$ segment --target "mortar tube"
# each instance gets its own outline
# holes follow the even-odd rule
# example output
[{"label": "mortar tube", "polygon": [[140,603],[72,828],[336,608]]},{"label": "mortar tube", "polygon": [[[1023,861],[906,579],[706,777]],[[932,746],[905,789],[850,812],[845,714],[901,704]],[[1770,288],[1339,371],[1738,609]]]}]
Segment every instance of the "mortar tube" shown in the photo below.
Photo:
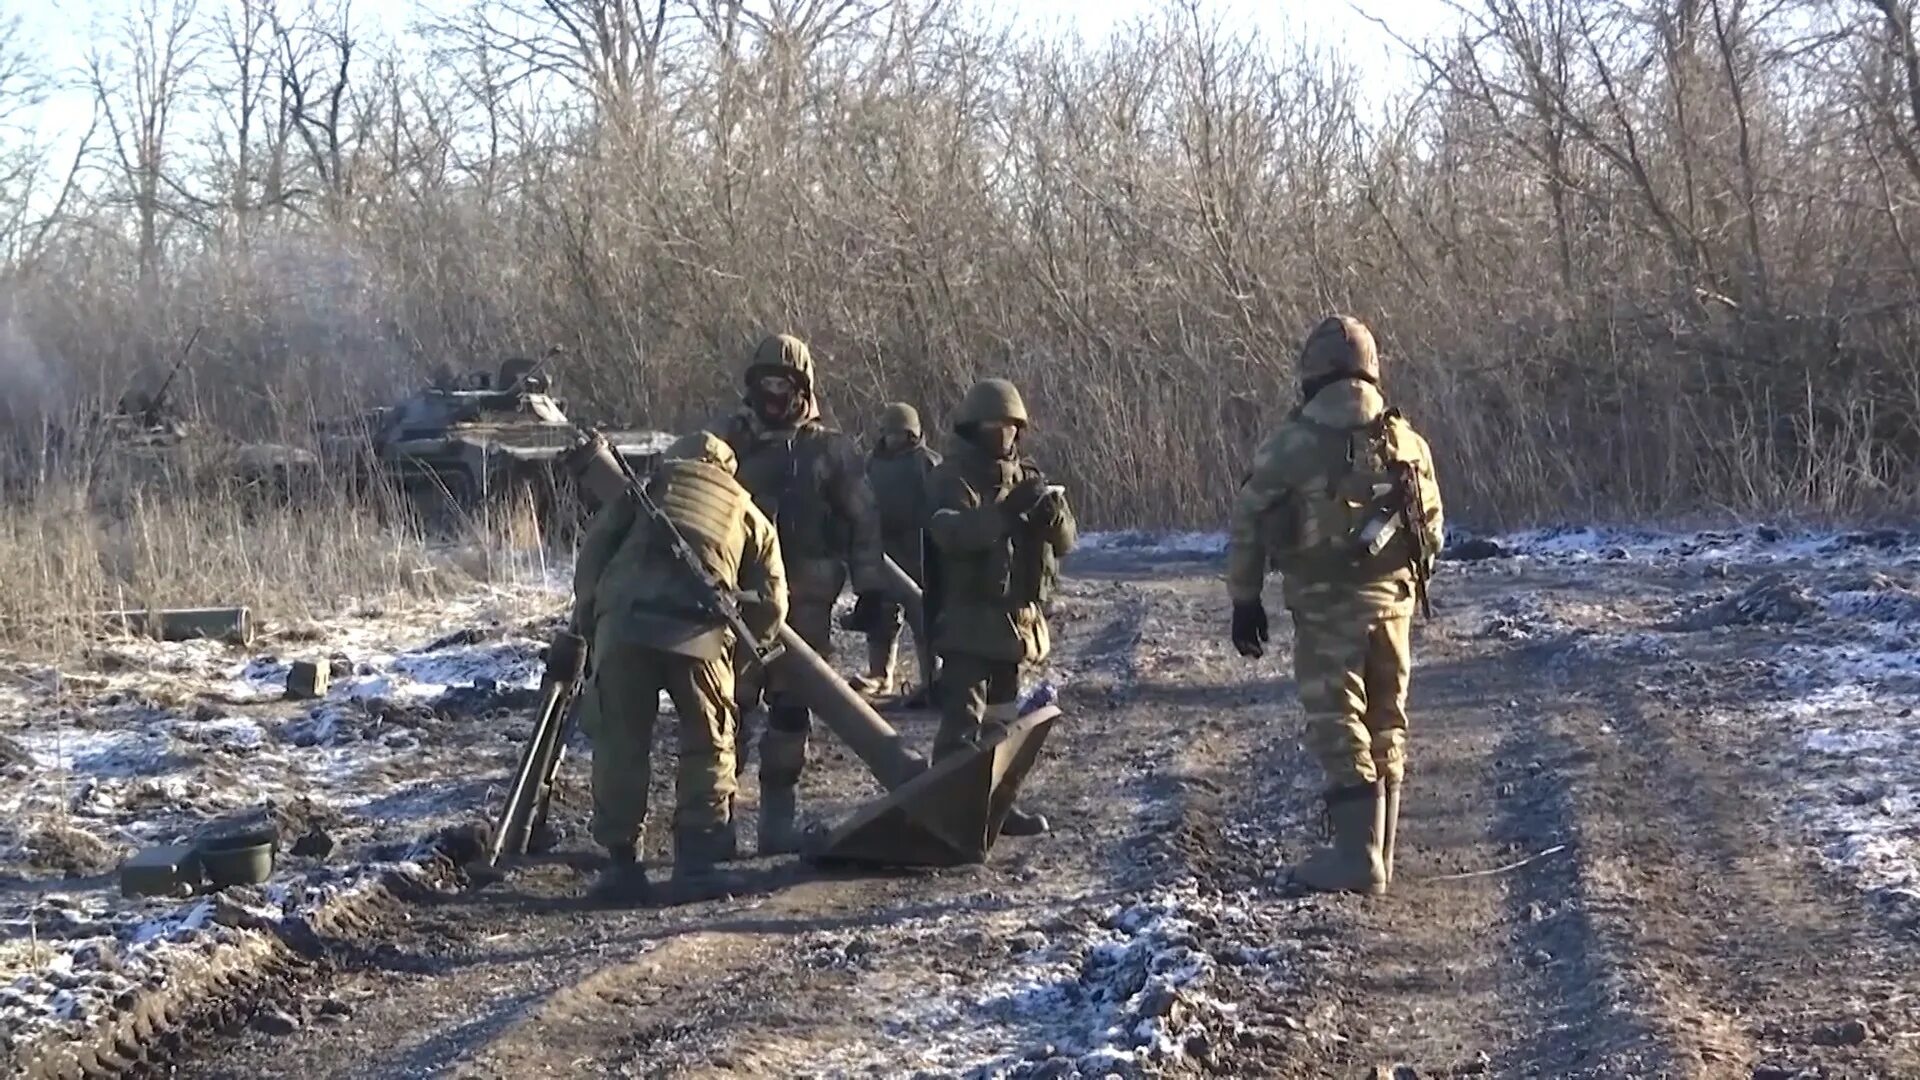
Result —
[{"label": "mortar tube", "polygon": [[784,689],[803,700],[860,759],[887,790],[893,790],[927,769],[926,761],[907,747],[904,739],[832,667],[789,626],[782,623],[778,638],[785,651],[769,665],[769,673],[777,676]]}]

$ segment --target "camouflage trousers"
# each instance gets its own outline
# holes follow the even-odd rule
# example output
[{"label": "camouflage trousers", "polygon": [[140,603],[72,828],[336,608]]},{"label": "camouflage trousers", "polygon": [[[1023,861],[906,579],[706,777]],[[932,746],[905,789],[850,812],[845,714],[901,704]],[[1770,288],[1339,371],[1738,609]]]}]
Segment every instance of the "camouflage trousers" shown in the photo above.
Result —
[{"label": "camouflage trousers", "polygon": [[581,724],[592,740],[593,837],[602,847],[636,843],[647,814],[654,730],[662,690],[668,695],[678,716],[678,766],[674,828],[703,829],[730,823],[736,788],[734,674],[730,658],[705,661],[613,640],[602,634],[593,651],[594,673],[583,694]]},{"label": "camouflage trousers", "polygon": [[[741,664],[735,698],[742,716],[764,705],[767,711],[767,726],[759,746],[759,775],[763,786],[786,787],[797,783],[804,769],[811,719],[810,709],[790,694],[777,678],[770,682],[756,665]],[[786,620],[796,634],[825,659],[832,660],[832,601],[794,599]]]},{"label": "camouflage trousers", "polygon": [[994,726],[1008,726],[1018,719],[1020,664],[1016,661],[993,660],[962,653],[948,653],[942,657],[938,689],[941,719],[936,735],[933,752],[934,760],[938,761],[976,745]]},{"label": "camouflage trousers", "polygon": [[1404,775],[1408,724],[1406,702],[1411,666],[1410,615],[1345,611],[1294,610],[1295,676],[1306,719],[1305,744],[1322,766],[1330,787],[1370,784],[1379,778],[1398,783]]}]

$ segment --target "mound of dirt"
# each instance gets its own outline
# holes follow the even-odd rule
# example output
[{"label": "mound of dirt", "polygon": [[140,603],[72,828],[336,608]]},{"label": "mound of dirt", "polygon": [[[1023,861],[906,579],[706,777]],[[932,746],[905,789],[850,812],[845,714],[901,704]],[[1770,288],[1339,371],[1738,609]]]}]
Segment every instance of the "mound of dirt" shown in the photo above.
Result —
[{"label": "mound of dirt", "polygon": [[1799,624],[1818,618],[1822,615],[1822,604],[1804,585],[1783,575],[1769,575],[1738,592],[1713,599],[1697,610],[1676,616],[1669,625],[1674,630],[1699,631],[1731,626],[1746,626],[1766,624]]}]

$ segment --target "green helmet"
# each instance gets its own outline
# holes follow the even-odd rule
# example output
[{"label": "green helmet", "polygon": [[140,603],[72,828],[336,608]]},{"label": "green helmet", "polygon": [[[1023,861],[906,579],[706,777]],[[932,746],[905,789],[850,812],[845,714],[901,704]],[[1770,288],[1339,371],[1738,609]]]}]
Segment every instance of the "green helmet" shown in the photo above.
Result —
[{"label": "green helmet", "polygon": [[716,466],[731,475],[737,471],[737,457],[731,446],[720,438],[703,430],[683,435],[670,444],[662,456],[664,461],[700,462]]},{"label": "green helmet", "polygon": [[1360,320],[1344,315],[1334,315],[1323,319],[1308,336],[1299,356],[1299,380],[1307,385],[1339,377],[1360,378],[1377,383],[1380,374],[1376,343],[1370,331]]},{"label": "green helmet", "polygon": [[880,422],[880,429],[883,434],[904,434],[917,437],[922,435],[923,431],[920,417],[917,410],[911,405],[903,402],[896,402],[885,405]]},{"label": "green helmet", "polygon": [[811,394],[814,390],[815,368],[809,347],[800,339],[788,334],[773,334],[763,339],[750,356],[744,374],[744,381],[749,387],[757,379],[766,374],[786,374],[797,379],[804,393]]},{"label": "green helmet", "polygon": [[998,378],[989,378],[976,383],[967,393],[954,419],[956,428],[964,425],[994,422],[1007,422],[1024,426],[1029,423],[1029,417],[1020,392],[1010,381]]}]

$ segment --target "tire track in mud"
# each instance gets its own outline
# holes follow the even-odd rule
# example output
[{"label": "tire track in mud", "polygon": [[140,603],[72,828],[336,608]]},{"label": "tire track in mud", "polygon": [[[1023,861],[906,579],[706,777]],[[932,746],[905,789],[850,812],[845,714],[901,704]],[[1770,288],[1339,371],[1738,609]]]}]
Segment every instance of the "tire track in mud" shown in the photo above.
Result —
[{"label": "tire track in mud", "polygon": [[1630,962],[1631,977],[1643,988],[1655,1021],[1678,1052],[1683,1075],[1758,1077],[1920,1075],[1920,1005],[1912,972],[1920,969],[1920,943],[1884,918],[1885,912],[1828,875],[1811,850],[1779,826],[1787,811],[1776,780],[1742,752],[1741,739],[1766,734],[1701,724],[1697,718],[1647,700],[1633,686],[1631,667],[1609,659],[1574,681],[1581,702],[1554,718],[1553,736],[1587,755],[1587,775],[1577,793],[1584,816],[1602,826],[1591,842],[1595,922]]}]

